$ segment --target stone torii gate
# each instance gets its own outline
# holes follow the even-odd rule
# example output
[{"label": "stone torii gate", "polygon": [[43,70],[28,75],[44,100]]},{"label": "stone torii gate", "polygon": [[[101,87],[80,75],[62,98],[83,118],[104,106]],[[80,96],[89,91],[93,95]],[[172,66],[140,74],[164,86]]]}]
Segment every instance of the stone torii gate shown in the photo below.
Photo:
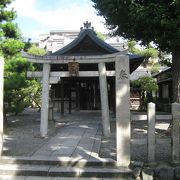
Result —
[{"label": "stone torii gate", "polygon": [[[76,62],[86,64],[91,63],[98,64],[99,79],[100,85],[101,104],[102,116],[103,132],[105,136],[110,136],[109,108],[108,103],[108,97],[106,73],[106,68],[105,64],[111,62],[115,62],[116,98],[116,136],[117,158],[117,165],[127,167],[130,162],[130,101],[130,82],[129,75],[130,77],[129,68],[129,58],[126,51],[123,51],[106,55],[84,56],[51,56],[49,55],[41,57],[42,56],[33,56],[27,55],[29,62],[43,64],[42,81],[42,100],[41,113],[40,132],[42,137],[46,137],[48,130],[48,120],[49,98],[49,87],[50,77],[62,75],[62,72],[50,72],[50,64],[67,64],[70,62]],[[79,71],[79,77],[82,74],[87,77],[89,72],[83,72]]]}]

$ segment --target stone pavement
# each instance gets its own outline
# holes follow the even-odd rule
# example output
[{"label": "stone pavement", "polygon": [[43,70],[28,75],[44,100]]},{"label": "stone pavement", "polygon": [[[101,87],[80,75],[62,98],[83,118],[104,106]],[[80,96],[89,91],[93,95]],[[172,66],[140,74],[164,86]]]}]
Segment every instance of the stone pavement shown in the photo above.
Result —
[{"label": "stone pavement", "polygon": [[[65,117],[60,119],[61,123],[66,122],[63,127],[58,128],[56,134],[52,136],[50,140],[43,145],[36,151],[34,152],[32,156],[34,157],[38,156],[38,157],[42,156],[51,157],[68,157],[82,159],[89,159],[93,157],[95,158],[98,157],[99,152],[101,143],[101,135],[102,135],[100,119],[99,114],[95,113],[94,112],[94,117],[90,116],[89,116],[91,119],[88,118],[87,113],[85,118],[82,113],[82,118],[79,118],[78,114],[75,113],[74,115],[68,116],[68,120],[65,115]],[[70,121],[72,117],[73,121]]]}]

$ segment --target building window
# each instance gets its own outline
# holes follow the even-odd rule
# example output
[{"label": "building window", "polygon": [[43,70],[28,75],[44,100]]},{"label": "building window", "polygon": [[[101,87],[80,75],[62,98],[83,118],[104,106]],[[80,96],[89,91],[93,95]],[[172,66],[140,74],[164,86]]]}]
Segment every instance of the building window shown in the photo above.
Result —
[{"label": "building window", "polygon": [[169,88],[168,84],[164,84],[166,85],[162,85],[162,98],[169,98]]}]

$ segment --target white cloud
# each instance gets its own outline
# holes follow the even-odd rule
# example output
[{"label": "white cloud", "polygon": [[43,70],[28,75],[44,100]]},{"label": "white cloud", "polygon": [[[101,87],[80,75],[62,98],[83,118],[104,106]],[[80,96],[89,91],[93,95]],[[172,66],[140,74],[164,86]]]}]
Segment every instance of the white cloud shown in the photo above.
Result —
[{"label": "white cloud", "polygon": [[14,0],[10,6],[11,7],[12,7],[18,12],[18,16],[24,16],[28,17],[29,15],[33,13],[32,10],[34,11],[35,9],[36,1],[38,0],[25,0],[27,1],[21,0],[15,0],[15,2]]},{"label": "white cloud", "polygon": [[45,28],[54,30],[58,28],[59,29],[66,29],[66,30],[70,29],[77,30],[82,26],[83,26],[83,22],[87,20],[91,22],[92,26],[94,26],[95,30],[103,32],[107,32],[107,31],[104,26],[103,22],[105,22],[103,18],[96,15],[95,10],[91,5],[87,4],[81,5],[83,6],[78,6],[72,3],[67,7],[62,9],[61,7],[57,7],[56,9],[52,10],[43,11],[36,8],[36,4],[37,0],[25,0],[27,1],[21,0],[16,0],[12,5],[17,12],[18,16],[31,18],[33,20],[39,23],[40,26]]}]

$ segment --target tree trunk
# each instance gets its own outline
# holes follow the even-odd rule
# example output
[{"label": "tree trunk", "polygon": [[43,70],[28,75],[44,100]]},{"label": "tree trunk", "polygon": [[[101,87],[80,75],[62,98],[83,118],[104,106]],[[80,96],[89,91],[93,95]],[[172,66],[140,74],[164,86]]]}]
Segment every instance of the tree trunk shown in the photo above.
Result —
[{"label": "tree trunk", "polygon": [[172,52],[172,72],[173,88],[173,102],[175,102],[180,103],[180,46],[179,46],[175,48],[174,48]]}]

